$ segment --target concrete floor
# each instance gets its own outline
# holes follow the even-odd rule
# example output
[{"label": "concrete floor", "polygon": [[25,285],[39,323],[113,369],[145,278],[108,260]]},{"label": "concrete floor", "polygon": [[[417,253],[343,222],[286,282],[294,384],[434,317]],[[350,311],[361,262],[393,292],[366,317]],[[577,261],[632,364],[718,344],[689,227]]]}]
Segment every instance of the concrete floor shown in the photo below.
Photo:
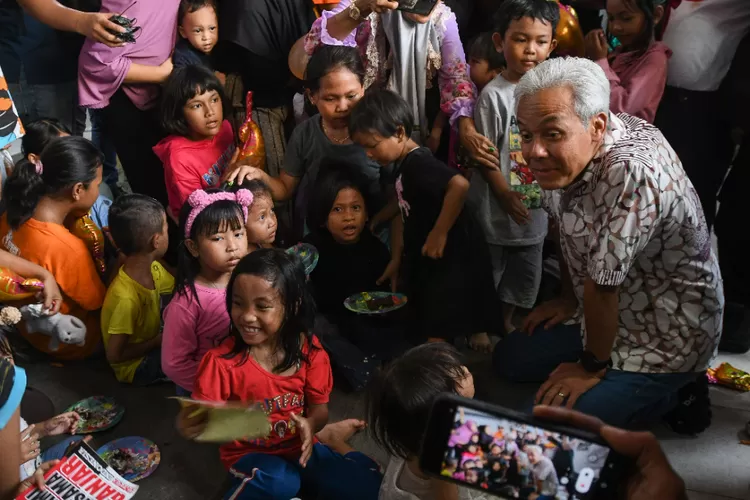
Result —
[{"label": "concrete floor", "polygon": [[[97,447],[117,438],[128,436],[143,436],[156,442],[161,449],[162,457],[159,469],[150,477],[139,483],[141,488],[136,498],[143,500],[210,500],[219,494],[226,472],[219,463],[217,446],[196,444],[182,439],[175,430],[174,423],[179,404],[167,398],[174,395],[171,384],[142,388],[134,388],[118,383],[104,359],[79,363],[66,363],[61,365],[44,360],[18,362],[28,370],[29,385],[49,395],[59,413],[78,400],[95,395],[107,395],[115,398],[126,407],[126,415],[115,428],[94,436],[93,444]],[[674,467],[686,482],[691,500],[750,500],[750,446],[739,445],[739,440],[750,438],[743,430],[750,419],[750,392],[742,393],[714,386],[711,390],[713,417],[712,426],[700,436],[692,438],[676,435],[664,427],[654,428]],[[517,409],[525,409],[537,386],[505,383],[492,376],[489,357],[466,352],[468,365],[474,376],[478,399]],[[352,418],[364,418],[364,395],[347,393],[335,388],[330,401],[330,421]],[[388,456],[363,433],[352,439],[352,446],[385,464]],[[719,355],[713,366],[725,361],[750,373],[750,353],[745,355]],[[120,170],[121,188],[130,192],[124,173]]]},{"label": "concrete floor", "polygon": [[[60,365],[41,358],[35,361],[28,360],[18,362],[28,370],[29,385],[49,395],[58,413],[79,399],[95,395],[107,395],[115,398],[125,406],[126,412],[122,422],[111,430],[94,435],[94,445],[99,446],[113,439],[132,435],[147,437],[158,444],[162,453],[161,465],[153,475],[140,483],[139,500],[162,500],[171,499],[198,500],[212,499],[219,491],[226,474],[218,460],[217,447],[213,445],[201,445],[184,440],[175,432],[174,421],[178,408],[177,403],[168,399],[173,393],[172,386],[168,384],[145,388],[134,388],[118,383],[104,359]],[[655,429],[675,468],[686,481],[692,500],[750,499],[750,447],[738,444],[740,439],[747,439],[743,432],[746,422],[750,421],[750,394],[715,387],[711,389],[714,415],[712,427],[695,439],[676,435],[664,428]],[[514,385],[500,382],[491,375],[489,357],[469,354],[468,364],[475,377],[478,398],[513,408],[523,408],[535,390],[534,386]],[[363,394],[351,394],[335,389],[330,401],[331,421],[347,418],[361,418],[365,415]],[[354,438],[352,445],[384,464],[388,457],[370,441],[364,432]],[[750,355],[738,356],[720,356],[720,361],[728,361],[740,368],[750,371]]]}]

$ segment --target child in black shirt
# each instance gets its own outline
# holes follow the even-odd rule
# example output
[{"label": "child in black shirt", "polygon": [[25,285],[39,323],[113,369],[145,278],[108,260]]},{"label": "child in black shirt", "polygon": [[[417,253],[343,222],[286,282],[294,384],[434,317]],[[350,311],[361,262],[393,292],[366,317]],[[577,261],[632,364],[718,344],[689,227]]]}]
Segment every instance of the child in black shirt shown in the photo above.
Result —
[{"label": "child in black shirt", "polygon": [[[401,217],[395,217],[391,236],[392,258],[387,274],[390,278],[402,268],[405,275],[410,306],[414,309],[416,323],[415,328],[425,340],[447,340],[466,335],[472,347],[487,351],[491,348],[488,333],[496,331],[499,305],[493,281],[489,253],[480,228],[463,204],[470,184],[460,173],[434,158],[428,149],[422,148],[410,139],[414,124],[412,113],[403,99],[392,91],[380,90],[367,93],[350,114],[349,128],[352,139],[366,149],[368,156],[382,165],[395,164],[396,190]],[[393,203],[384,210],[394,214],[398,211]],[[376,217],[386,221],[390,216]]]},{"label": "child in black shirt", "polygon": [[201,65],[213,71],[211,53],[218,42],[218,21],[215,0],[181,0],[178,17],[179,33],[180,37],[175,47],[173,58],[173,64],[175,68],[191,65]]},{"label": "child in black shirt", "polygon": [[398,311],[382,315],[362,316],[347,310],[343,304],[346,298],[357,293],[387,290],[380,279],[390,260],[390,253],[385,245],[367,229],[368,212],[365,191],[352,166],[324,159],[309,202],[308,221],[311,231],[303,241],[317,247],[320,260],[310,276],[310,283],[319,313],[341,333],[337,338],[316,330],[324,346],[329,352],[334,366],[345,367],[348,371],[343,374],[354,388],[362,387],[374,372],[375,362],[389,360],[409,347],[402,339],[404,333],[399,320],[403,315]]}]

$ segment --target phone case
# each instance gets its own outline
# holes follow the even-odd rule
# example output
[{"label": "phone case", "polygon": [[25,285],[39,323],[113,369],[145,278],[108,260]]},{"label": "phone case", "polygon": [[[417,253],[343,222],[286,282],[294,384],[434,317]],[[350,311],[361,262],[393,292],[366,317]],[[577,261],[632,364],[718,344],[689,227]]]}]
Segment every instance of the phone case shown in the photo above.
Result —
[{"label": "phone case", "polygon": [[423,16],[429,15],[439,0],[400,0],[398,10],[409,13],[412,13]]},{"label": "phone case", "polygon": [[[450,445],[450,440],[454,439],[452,434],[456,421],[456,412],[459,407],[484,413],[494,418],[506,420],[546,431],[582,441],[581,446],[588,446],[591,453],[597,453],[602,461],[598,473],[590,468],[582,470],[577,479],[571,480],[570,485],[575,487],[575,482],[579,481],[587,470],[589,491],[577,494],[576,498],[583,500],[609,499],[614,494],[622,473],[627,465],[627,460],[612,450],[606,442],[598,435],[587,431],[535,418],[529,415],[486,403],[446,394],[438,398],[434,404],[430,415],[420,457],[420,468],[429,475],[467,487],[491,493],[499,498],[514,498],[510,493],[484,486],[479,483],[470,483],[466,472],[467,477],[464,481],[447,472],[449,455],[453,447],[463,448],[460,444]],[[608,454],[604,456],[592,449],[590,445],[597,445],[608,449]],[[480,469],[487,473],[486,462]]]}]

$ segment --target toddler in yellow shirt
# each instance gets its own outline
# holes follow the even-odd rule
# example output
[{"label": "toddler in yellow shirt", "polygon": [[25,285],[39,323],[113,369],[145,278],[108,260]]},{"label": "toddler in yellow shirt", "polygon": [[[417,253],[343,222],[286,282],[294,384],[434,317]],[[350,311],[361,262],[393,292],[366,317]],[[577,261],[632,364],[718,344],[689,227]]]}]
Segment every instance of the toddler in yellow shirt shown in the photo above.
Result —
[{"label": "toddler in yellow shirt", "polygon": [[132,194],[119,197],[110,208],[109,217],[110,231],[115,244],[124,256],[124,262],[108,289],[101,313],[101,324],[107,359],[120,382],[146,385],[166,379],[161,367],[161,296],[172,294],[175,278],[157,261],[165,255],[168,245],[167,220],[165,210],[157,200],[141,194]]}]

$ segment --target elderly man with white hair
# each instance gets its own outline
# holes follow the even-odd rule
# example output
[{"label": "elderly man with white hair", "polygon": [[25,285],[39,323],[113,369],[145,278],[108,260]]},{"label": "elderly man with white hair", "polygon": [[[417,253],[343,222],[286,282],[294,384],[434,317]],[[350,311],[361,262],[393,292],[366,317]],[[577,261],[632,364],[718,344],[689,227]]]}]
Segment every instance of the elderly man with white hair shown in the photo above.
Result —
[{"label": "elderly man with white hair", "polygon": [[523,330],[512,333],[495,348],[495,369],[511,380],[544,382],[537,394],[537,403],[565,405],[602,418],[606,423],[627,427],[645,424],[659,418],[676,405],[678,391],[694,381],[706,370],[720,339],[724,299],[721,276],[700,201],[679,160],[659,130],[636,117],[609,113],[609,84],[601,68],[591,61],[575,58],[559,58],[543,62],[521,79],[515,91],[523,155],[542,188],[544,204],[554,223],[563,284],[561,296],[534,309],[527,318]]}]

